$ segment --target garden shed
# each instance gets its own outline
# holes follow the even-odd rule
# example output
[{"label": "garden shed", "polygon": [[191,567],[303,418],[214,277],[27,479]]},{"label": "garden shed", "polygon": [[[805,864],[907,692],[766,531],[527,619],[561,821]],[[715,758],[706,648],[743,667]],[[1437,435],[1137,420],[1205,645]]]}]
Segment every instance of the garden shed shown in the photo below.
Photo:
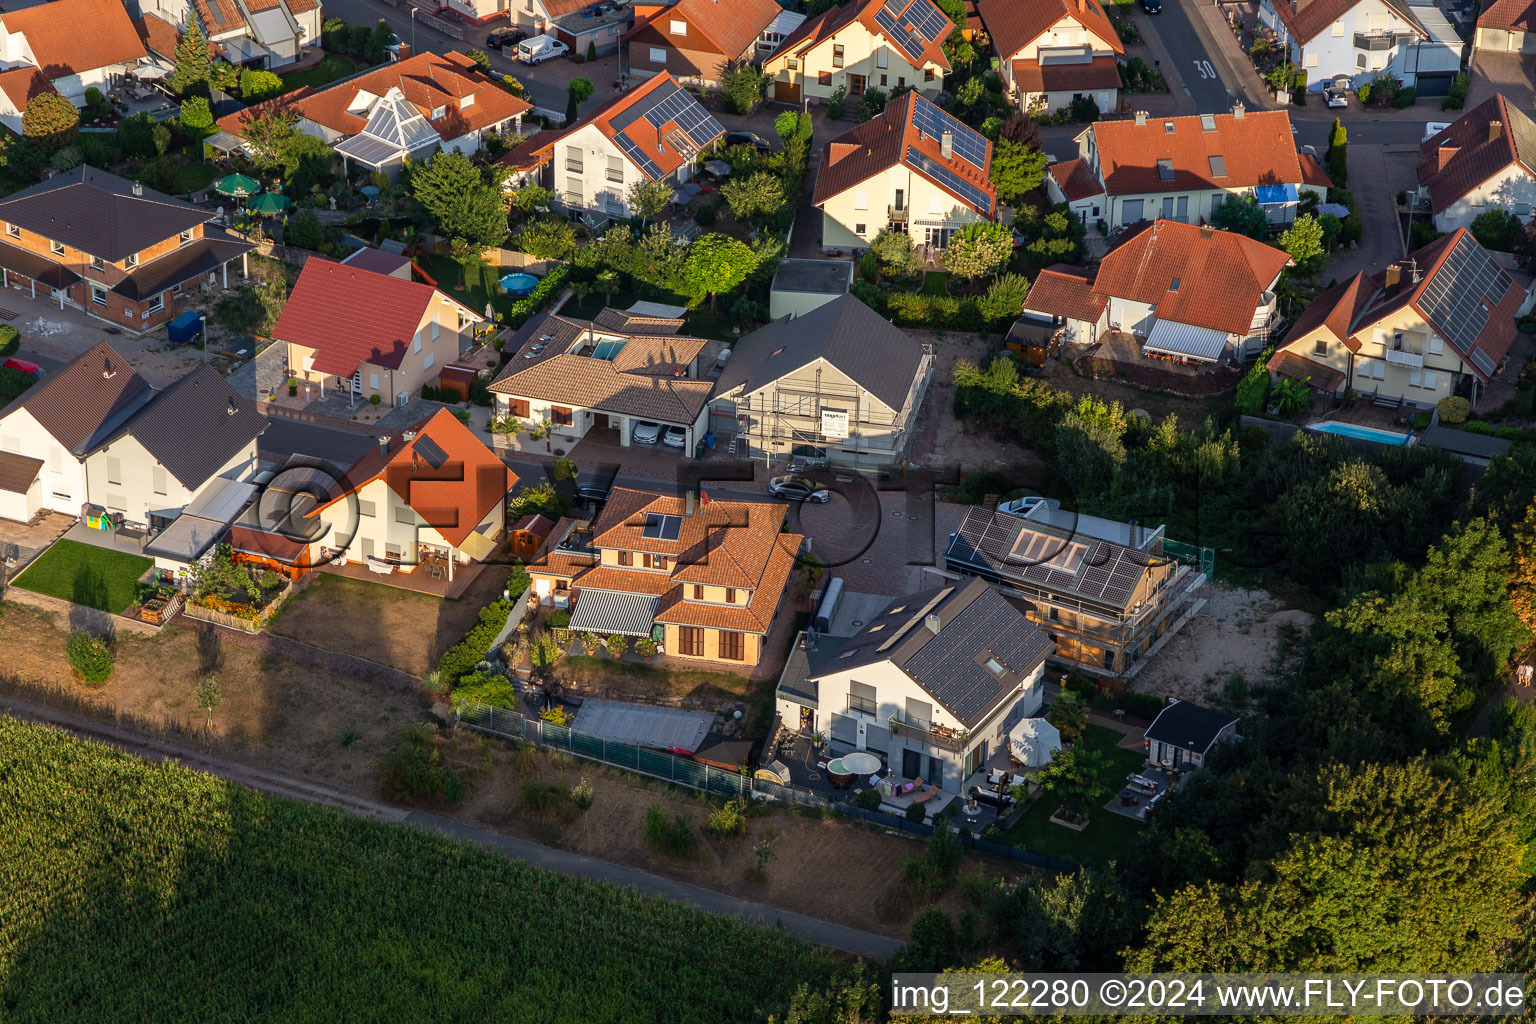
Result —
[{"label": "garden shed", "polygon": [[808,259],[785,259],[780,262],[771,285],[770,298],[770,318],[777,319],[785,316],[798,317],[848,292],[852,284],[853,266],[852,261]]}]

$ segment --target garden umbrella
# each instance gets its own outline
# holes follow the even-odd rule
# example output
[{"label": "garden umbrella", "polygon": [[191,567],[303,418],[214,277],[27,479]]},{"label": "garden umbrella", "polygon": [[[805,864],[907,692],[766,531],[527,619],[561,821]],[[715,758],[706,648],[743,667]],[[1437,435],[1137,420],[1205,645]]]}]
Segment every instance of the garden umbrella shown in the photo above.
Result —
[{"label": "garden umbrella", "polygon": [[372,199],[377,198],[381,191],[379,187],[371,185],[365,185],[359,189],[367,198]]},{"label": "garden umbrella", "polygon": [[214,183],[215,190],[222,194],[237,198],[245,198],[258,193],[261,189],[259,182],[248,176],[238,173],[234,173]]},{"label": "garden umbrella", "polygon": [[266,192],[258,196],[247,205],[250,210],[261,215],[272,216],[288,210],[292,205],[290,200],[285,196],[270,192]]}]

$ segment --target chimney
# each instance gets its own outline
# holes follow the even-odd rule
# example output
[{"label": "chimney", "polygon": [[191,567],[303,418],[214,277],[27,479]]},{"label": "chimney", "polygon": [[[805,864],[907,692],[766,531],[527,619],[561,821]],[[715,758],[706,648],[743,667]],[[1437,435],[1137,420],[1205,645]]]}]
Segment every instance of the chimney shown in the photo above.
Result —
[{"label": "chimney", "polygon": [[1502,122],[1497,120],[1493,120],[1489,122],[1488,142],[1496,142],[1502,135],[1503,127]]},{"label": "chimney", "polygon": [[947,129],[942,133],[941,140],[941,156],[946,160],[953,158],[953,144],[954,138],[952,130]]},{"label": "chimney", "polygon": [[1213,237],[1215,229],[1213,225],[1209,224],[1202,224],[1200,230],[1201,236],[1208,239]]},{"label": "chimney", "polygon": [[1389,296],[1396,294],[1401,281],[1401,266],[1395,263],[1390,265],[1386,268],[1384,282],[1386,291]]},{"label": "chimney", "polygon": [[1245,112],[1245,108],[1242,101],[1238,100],[1233,102],[1232,111],[1232,116],[1236,119],[1243,119]]},{"label": "chimney", "polygon": [[387,455],[389,446],[390,436],[388,435],[382,435],[378,438],[379,444],[380,455]]},{"label": "chimney", "polygon": [[685,515],[690,516],[695,515],[695,496],[693,490],[685,491]]},{"label": "chimney", "polygon": [[1136,125],[1141,126],[1146,124],[1148,115],[1146,111],[1142,110],[1137,110],[1134,115]]},{"label": "chimney", "polygon": [[416,436],[416,432],[413,430],[405,430],[402,434],[403,440],[408,443],[414,440]]},{"label": "chimney", "polygon": [[1086,11],[1086,0],[1077,0],[1077,9],[1080,13]]},{"label": "chimney", "polygon": [[143,196],[143,187],[141,182],[133,182],[132,191],[135,196]]},{"label": "chimney", "polygon": [[403,42],[397,47],[397,52],[396,61],[404,61],[408,59],[412,56],[411,48],[409,43]]},{"label": "chimney", "polygon": [[941,621],[940,616],[936,613],[930,613],[925,618],[925,626],[934,636],[938,635],[941,629]]}]

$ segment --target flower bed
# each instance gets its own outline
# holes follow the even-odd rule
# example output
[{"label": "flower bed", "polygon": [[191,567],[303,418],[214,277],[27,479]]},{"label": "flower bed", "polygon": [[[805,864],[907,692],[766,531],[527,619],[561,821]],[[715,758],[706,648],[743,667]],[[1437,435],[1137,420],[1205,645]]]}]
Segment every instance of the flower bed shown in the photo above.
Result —
[{"label": "flower bed", "polygon": [[1179,397],[1200,398],[1224,392],[1234,387],[1244,374],[1244,370],[1223,365],[1195,376],[1179,373],[1141,364],[1117,360],[1091,354],[1079,357],[1072,362],[1074,370],[1080,375],[1097,380],[1116,380],[1144,390],[1164,392]]}]

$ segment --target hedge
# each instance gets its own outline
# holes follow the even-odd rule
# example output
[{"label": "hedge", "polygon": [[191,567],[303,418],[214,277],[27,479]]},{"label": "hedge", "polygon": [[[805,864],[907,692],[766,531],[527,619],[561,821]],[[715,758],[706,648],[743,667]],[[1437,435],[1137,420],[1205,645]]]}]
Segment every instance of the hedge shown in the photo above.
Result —
[{"label": "hedge", "polygon": [[492,602],[480,611],[477,622],[461,640],[443,654],[438,664],[440,686],[450,687],[457,686],[461,678],[473,672],[476,666],[485,659],[494,640],[507,623],[514,603],[529,585],[527,573],[519,567],[508,580],[507,587],[509,599]]},{"label": "hedge", "polygon": [[513,328],[519,327],[534,314],[540,311],[552,294],[562,287],[570,269],[562,264],[549,270],[534,290],[525,298],[514,302],[506,318],[506,323]]},{"label": "hedge", "polygon": [[20,333],[14,326],[7,324],[0,324],[0,358],[6,358],[12,356],[20,349]]},{"label": "hedge", "polygon": [[1273,349],[1266,349],[1237,386],[1235,398],[1235,408],[1241,414],[1259,416],[1264,414],[1271,383],[1267,364]]}]

